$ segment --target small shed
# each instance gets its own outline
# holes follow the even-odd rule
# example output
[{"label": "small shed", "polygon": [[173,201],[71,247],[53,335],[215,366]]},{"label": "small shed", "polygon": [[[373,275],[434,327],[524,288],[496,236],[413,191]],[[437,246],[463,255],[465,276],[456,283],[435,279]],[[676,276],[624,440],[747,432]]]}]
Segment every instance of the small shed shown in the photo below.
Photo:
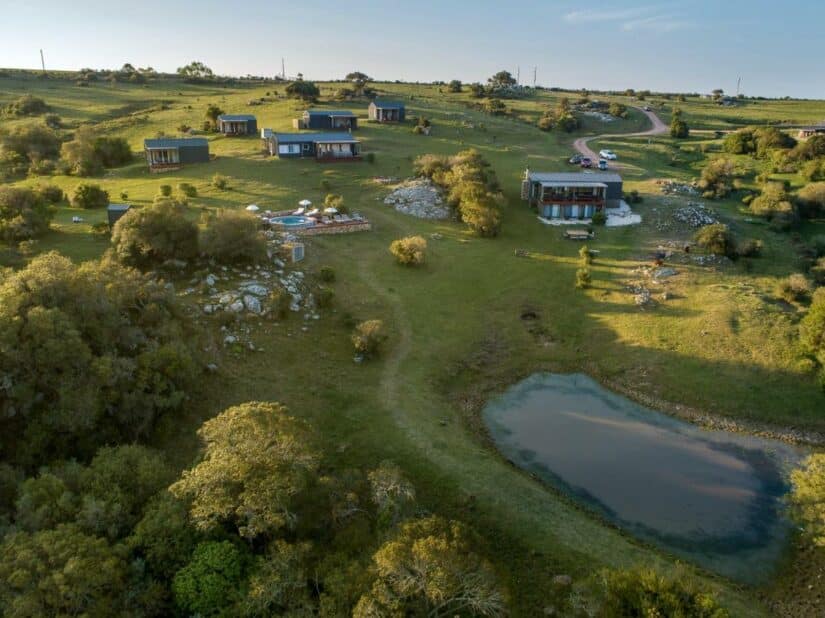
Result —
[{"label": "small shed", "polygon": [[358,128],[357,124],[358,118],[352,111],[330,110],[315,110],[306,110],[303,114],[299,122],[298,128],[302,129],[353,130]]},{"label": "small shed", "polygon": [[252,135],[257,133],[257,121],[255,116],[246,114],[232,115],[226,114],[218,117],[217,122],[217,128],[219,132],[225,135]]},{"label": "small shed", "polygon": [[327,133],[275,133],[268,140],[268,152],[272,155],[281,158],[301,158],[312,157],[319,161],[329,161],[360,160],[360,141],[354,138],[348,133],[340,133],[329,132]]},{"label": "small shed", "polygon": [[143,140],[146,158],[151,172],[156,172],[179,169],[183,164],[209,162],[209,146],[206,138],[159,138]]},{"label": "small shed", "polygon": [[376,99],[370,103],[368,110],[369,120],[379,122],[403,122],[405,119],[405,106],[402,102]]},{"label": "small shed", "polygon": [[121,218],[130,210],[131,206],[128,204],[120,204],[110,203],[107,208],[108,223],[110,227],[113,227],[117,221]]}]

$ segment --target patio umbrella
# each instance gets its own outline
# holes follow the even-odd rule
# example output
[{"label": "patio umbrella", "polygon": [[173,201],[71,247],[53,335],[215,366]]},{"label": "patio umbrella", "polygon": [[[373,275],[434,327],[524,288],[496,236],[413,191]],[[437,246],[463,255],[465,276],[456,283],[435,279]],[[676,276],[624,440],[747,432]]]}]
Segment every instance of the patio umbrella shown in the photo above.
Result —
[{"label": "patio umbrella", "polygon": [[250,205],[246,207],[246,211],[253,212],[257,212],[259,211],[259,207],[257,205],[253,204]]},{"label": "patio umbrella", "polygon": [[337,209],[333,207],[328,207],[323,210],[324,215],[325,214],[333,214],[333,215],[338,213]]},{"label": "patio umbrella", "polygon": [[306,208],[312,205],[312,203],[311,201],[307,199],[304,199],[299,202],[299,206]]}]

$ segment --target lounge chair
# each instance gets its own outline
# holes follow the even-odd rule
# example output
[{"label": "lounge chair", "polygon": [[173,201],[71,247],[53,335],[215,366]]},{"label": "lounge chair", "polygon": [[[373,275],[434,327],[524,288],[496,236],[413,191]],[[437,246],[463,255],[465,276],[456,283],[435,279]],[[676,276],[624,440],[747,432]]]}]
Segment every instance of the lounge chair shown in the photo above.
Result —
[{"label": "lounge chair", "polygon": [[305,216],[310,217],[311,217],[315,216],[319,214],[319,210],[316,208],[311,210],[310,211],[305,213]]},{"label": "lounge chair", "polygon": [[305,208],[301,207],[293,212],[292,214],[298,216],[303,215],[305,211]]}]

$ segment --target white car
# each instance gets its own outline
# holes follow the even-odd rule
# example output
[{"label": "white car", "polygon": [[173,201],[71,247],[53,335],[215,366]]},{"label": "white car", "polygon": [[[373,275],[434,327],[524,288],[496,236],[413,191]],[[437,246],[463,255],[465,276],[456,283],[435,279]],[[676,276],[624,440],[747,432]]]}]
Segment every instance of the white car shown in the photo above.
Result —
[{"label": "white car", "polygon": [[616,160],[617,156],[613,151],[605,149],[606,150],[601,150],[599,153],[600,158],[608,160]]}]

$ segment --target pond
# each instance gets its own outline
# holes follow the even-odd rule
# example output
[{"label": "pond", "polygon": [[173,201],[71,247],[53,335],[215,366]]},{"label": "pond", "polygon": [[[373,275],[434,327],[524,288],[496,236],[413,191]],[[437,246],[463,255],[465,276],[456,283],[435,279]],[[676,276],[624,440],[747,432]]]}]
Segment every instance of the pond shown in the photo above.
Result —
[{"label": "pond", "polygon": [[803,453],[784,443],[728,432],[706,430],[639,405],[605,389],[586,375],[535,374],[488,403],[481,415],[495,445],[508,460],[534,474],[634,536],[716,572],[747,583],[759,583],[770,577],[785,547],[790,524],[783,514],[784,496],[788,492],[787,474]]}]

